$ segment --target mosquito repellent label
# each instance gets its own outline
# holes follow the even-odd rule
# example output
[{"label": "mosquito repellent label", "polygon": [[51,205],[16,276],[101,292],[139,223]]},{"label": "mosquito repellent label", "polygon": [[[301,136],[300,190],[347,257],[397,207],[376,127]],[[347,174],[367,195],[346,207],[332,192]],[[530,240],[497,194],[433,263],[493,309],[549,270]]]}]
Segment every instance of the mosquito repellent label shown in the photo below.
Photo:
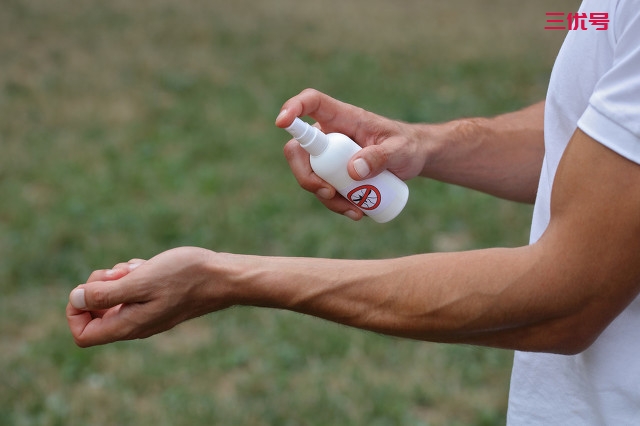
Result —
[{"label": "mosquito repellent label", "polygon": [[390,188],[386,189],[382,179],[376,179],[375,186],[371,183],[358,182],[359,185],[341,191],[346,198],[357,207],[367,213],[377,210],[382,210],[392,202],[394,198],[394,193]]},{"label": "mosquito repellent label", "polygon": [[363,185],[355,188],[348,193],[348,199],[359,208],[367,211],[375,209],[381,204],[382,198],[379,190],[374,185]]}]

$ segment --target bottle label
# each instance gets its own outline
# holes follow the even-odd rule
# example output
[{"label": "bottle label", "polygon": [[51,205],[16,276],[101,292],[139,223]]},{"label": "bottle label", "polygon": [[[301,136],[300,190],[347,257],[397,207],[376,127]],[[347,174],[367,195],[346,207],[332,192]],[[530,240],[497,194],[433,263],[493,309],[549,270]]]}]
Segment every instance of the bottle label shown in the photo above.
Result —
[{"label": "bottle label", "polygon": [[366,184],[359,186],[351,190],[347,195],[348,199],[356,206],[361,209],[367,211],[373,210],[381,204],[382,198],[380,191],[375,186]]},{"label": "bottle label", "polygon": [[351,186],[340,192],[352,203],[357,207],[366,213],[372,213],[377,210],[383,210],[394,200],[394,192],[392,188],[388,187],[382,179],[375,179],[376,186],[367,181],[357,182],[355,186]]}]

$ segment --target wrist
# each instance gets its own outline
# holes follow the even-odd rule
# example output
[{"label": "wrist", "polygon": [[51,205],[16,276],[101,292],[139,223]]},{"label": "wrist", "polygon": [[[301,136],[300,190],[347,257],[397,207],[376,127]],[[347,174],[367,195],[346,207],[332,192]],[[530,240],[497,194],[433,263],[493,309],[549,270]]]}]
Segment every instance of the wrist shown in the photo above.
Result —
[{"label": "wrist", "polygon": [[206,297],[211,303],[214,309],[221,304],[227,306],[267,306],[264,293],[265,283],[269,275],[268,268],[269,263],[266,257],[216,252],[212,252],[204,266],[210,278]]},{"label": "wrist", "polygon": [[424,177],[437,179],[446,181],[448,174],[459,167],[461,158],[465,158],[465,151],[469,149],[478,141],[484,137],[483,133],[486,126],[482,122],[486,119],[478,118],[465,118],[444,123],[434,124],[425,124],[417,125],[416,136],[423,146],[425,162],[420,175]]}]

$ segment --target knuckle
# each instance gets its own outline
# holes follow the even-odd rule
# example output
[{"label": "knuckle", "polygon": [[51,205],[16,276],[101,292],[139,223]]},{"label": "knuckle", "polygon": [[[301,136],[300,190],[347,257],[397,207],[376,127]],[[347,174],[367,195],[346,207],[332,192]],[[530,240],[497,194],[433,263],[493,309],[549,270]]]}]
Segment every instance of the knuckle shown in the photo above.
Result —
[{"label": "knuckle", "polygon": [[90,294],[90,299],[95,307],[101,308],[110,306],[110,301],[111,299],[109,294],[106,290],[102,289],[94,289]]},{"label": "knuckle", "polygon": [[90,275],[87,280],[88,282],[97,280],[100,276],[101,278],[104,273],[104,271],[102,270],[94,270]]},{"label": "knuckle", "polygon": [[119,331],[120,335],[117,338],[117,340],[132,340],[140,338],[141,333],[139,330],[145,330],[144,324],[129,323],[123,325]]},{"label": "knuckle", "polygon": [[128,263],[127,263],[122,262],[115,265],[114,265],[112,269],[119,269],[126,268],[128,265]]},{"label": "knuckle", "polygon": [[383,146],[377,145],[373,145],[367,148],[366,160],[369,164],[371,166],[372,170],[377,172],[383,170],[387,164],[388,158],[387,154]]},{"label": "knuckle", "polygon": [[283,148],[283,152],[285,157],[289,162],[293,161],[296,156],[296,153],[297,143],[295,140],[291,140],[285,144]]},{"label": "knuckle", "polygon": [[301,95],[310,96],[317,96],[320,92],[317,90],[313,88],[305,88],[301,93]]},{"label": "knuckle", "polygon": [[301,179],[297,179],[297,181],[300,187],[305,190],[310,192],[315,193],[320,189],[322,188],[322,182],[309,178],[299,178]]},{"label": "knuckle", "polygon": [[75,337],[74,340],[75,344],[79,347],[82,348],[86,348],[91,346],[91,344],[80,337]]},{"label": "knuckle", "polygon": [[95,345],[95,342],[90,339],[90,336],[84,334],[80,334],[78,335],[73,335],[73,339],[75,344],[79,347],[81,348],[85,348],[90,347]]}]

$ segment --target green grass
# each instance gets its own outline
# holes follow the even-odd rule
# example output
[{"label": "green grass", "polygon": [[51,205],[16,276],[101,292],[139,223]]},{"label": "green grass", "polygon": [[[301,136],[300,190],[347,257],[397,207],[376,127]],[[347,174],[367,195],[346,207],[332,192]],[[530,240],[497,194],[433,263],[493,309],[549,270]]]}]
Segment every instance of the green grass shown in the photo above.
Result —
[{"label": "green grass", "polygon": [[240,307],[193,321],[151,339],[82,350],[75,347],[66,328],[64,309],[68,292],[92,271],[134,257],[148,257],[176,245],[196,245],[224,251],[270,255],[378,258],[432,251],[526,244],[530,208],[435,182],[412,181],[410,202],[400,217],[389,224],[355,223],[330,213],[297,186],[281,153],[287,135],[272,125],[282,102],[306,87],[314,87],[346,101],[401,120],[438,122],[460,116],[492,115],[526,105],[544,97],[548,75],[562,35],[543,31],[546,10],[576,10],[576,1],[511,2],[506,0],[409,1],[397,3],[380,1],[266,2],[202,0],[129,2],[10,0],[0,2],[0,363],[0,425],[159,425],[490,424],[503,424],[511,356],[508,351],[431,344],[389,338],[290,313]]}]

